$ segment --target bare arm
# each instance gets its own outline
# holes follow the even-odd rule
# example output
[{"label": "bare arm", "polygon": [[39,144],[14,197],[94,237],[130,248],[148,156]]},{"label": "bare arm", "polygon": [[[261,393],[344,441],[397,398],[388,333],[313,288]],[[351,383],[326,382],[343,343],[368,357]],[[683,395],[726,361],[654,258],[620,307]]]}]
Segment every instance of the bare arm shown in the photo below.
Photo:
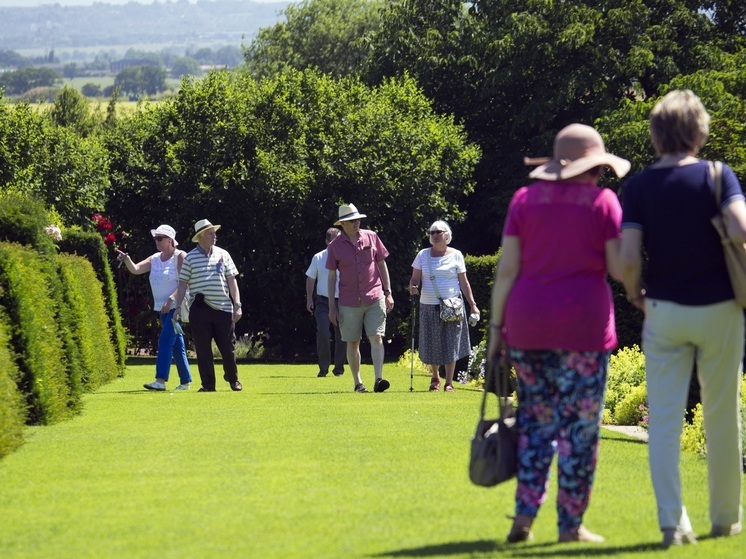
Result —
[{"label": "bare arm", "polygon": [[309,312],[313,313],[314,308],[313,295],[313,291],[315,283],[315,279],[310,277],[306,276],[306,307]]},{"label": "bare arm", "polygon": [[135,264],[129,255],[117,249],[118,255],[117,260],[124,263],[129,272],[135,275],[140,275],[149,272],[151,268],[151,256]]},{"label": "bare arm", "polygon": [[233,321],[236,322],[241,318],[242,312],[240,294],[237,281],[236,276],[230,276],[226,278],[231,298],[233,301]]},{"label": "bare arm", "polygon": [[725,218],[728,236],[732,241],[739,243],[746,243],[746,201],[737,199],[728,204],[723,211]]},{"label": "bare arm", "polygon": [[466,271],[458,274],[458,278],[461,290],[470,306],[470,314],[475,314],[479,315],[480,311],[475,301],[471,287],[467,277]]},{"label": "bare arm", "polygon": [[641,230],[633,228],[624,228],[622,231],[622,238],[620,252],[620,260],[622,280],[629,300],[637,307],[644,310],[644,292],[642,288],[642,280],[641,276],[642,266],[641,250],[643,234]]},{"label": "bare arm", "polygon": [[394,303],[393,297],[391,291],[391,287],[390,278],[387,266],[385,259],[377,262],[378,269],[380,274],[384,292],[389,292],[385,297],[386,310],[389,312],[393,309]]},{"label": "bare arm", "polygon": [[[329,318],[332,324],[336,325],[338,321],[338,310],[336,305],[336,301],[335,297],[331,296],[328,298]],[[328,275],[328,281],[327,285],[329,294],[334,294],[336,285],[337,271],[336,269],[330,269]]]},{"label": "bare arm", "polygon": [[415,296],[418,294],[419,284],[420,286],[422,275],[422,270],[414,268],[412,268],[412,274],[409,281],[409,291],[410,295]]},{"label": "bare arm", "polygon": [[618,281],[622,281],[621,247],[621,239],[616,238],[606,241],[605,246],[605,257],[607,273],[614,279]]},{"label": "bare arm", "polygon": [[502,252],[497,270],[491,298],[490,333],[487,354],[487,360],[493,360],[504,347],[502,332],[505,304],[516,279],[520,271],[520,243],[518,237],[510,236],[504,236],[502,240]]},{"label": "bare arm", "polygon": [[183,281],[179,281],[176,293],[174,305],[175,310],[174,317],[181,314],[181,307],[186,294],[186,291],[188,287],[188,283]]}]

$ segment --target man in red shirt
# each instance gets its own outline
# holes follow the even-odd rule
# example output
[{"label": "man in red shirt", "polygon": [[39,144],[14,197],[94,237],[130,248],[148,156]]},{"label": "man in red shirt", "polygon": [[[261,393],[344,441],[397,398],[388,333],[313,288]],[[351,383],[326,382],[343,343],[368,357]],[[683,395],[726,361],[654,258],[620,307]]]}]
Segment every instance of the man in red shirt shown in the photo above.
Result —
[{"label": "man in red shirt", "polygon": [[353,204],[339,206],[339,219],[334,224],[342,227],[343,232],[329,244],[326,267],[329,271],[328,284],[329,292],[333,292],[339,273],[339,308],[330,298],[329,305],[329,318],[333,324],[339,324],[343,341],[347,342],[347,360],[352,372],[356,392],[368,392],[360,377],[360,344],[363,324],[370,342],[375,378],[374,392],[384,392],[391,384],[382,377],[384,355],[383,336],[385,332],[386,315],[394,306],[388,269],[385,260],[389,253],[375,232],[359,228],[364,214],[359,213]]}]

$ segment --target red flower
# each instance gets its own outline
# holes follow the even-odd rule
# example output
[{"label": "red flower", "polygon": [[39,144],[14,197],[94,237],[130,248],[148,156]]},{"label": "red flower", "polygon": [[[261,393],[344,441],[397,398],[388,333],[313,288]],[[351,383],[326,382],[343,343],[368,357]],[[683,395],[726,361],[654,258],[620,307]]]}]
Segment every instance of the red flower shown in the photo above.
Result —
[{"label": "red flower", "polygon": [[116,240],[116,236],[112,233],[108,234],[104,237],[104,243],[108,246],[112,246],[115,244]]}]

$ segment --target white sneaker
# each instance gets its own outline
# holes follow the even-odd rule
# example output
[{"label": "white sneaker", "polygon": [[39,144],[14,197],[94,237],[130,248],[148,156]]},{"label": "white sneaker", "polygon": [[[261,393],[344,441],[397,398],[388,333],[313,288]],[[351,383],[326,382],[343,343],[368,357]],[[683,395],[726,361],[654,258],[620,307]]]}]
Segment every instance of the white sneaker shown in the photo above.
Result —
[{"label": "white sneaker", "polygon": [[187,384],[181,384],[175,387],[174,390],[181,391],[185,391],[190,389],[190,383],[185,383]]},{"label": "white sneaker", "polygon": [[161,391],[165,391],[167,389],[166,388],[165,384],[155,381],[153,382],[148,384],[144,384],[143,387],[149,390]]}]

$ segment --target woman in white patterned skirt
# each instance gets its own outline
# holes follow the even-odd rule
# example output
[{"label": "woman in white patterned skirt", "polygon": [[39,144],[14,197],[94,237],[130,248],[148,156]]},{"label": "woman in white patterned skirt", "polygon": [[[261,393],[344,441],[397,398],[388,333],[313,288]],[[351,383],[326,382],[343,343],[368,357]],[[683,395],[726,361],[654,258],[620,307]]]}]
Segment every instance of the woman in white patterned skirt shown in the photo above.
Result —
[{"label": "woman in white patterned skirt", "polygon": [[[445,391],[453,391],[453,379],[457,360],[469,355],[471,351],[466,309],[468,304],[471,314],[478,316],[480,312],[475,302],[470,284],[467,278],[464,257],[460,251],[448,246],[452,239],[451,229],[445,221],[439,220],[431,225],[428,231],[431,248],[421,250],[413,260],[409,289],[411,296],[417,296],[421,284],[420,306],[419,359],[430,367],[432,376],[430,387],[431,392],[440,390],[439,366],[444,366],[446,379]],[[440,299],[447,299],[453,297],[462,297],[464,301],[462,320],[455,322],[443,322],[440,317]]]}]

